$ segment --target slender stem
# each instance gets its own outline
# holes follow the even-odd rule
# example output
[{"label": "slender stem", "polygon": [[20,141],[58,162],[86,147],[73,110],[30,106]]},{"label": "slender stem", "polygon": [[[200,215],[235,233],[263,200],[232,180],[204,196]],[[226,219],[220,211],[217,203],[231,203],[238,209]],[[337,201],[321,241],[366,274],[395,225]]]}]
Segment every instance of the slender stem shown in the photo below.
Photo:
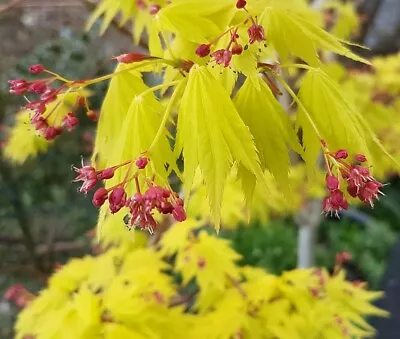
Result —
[{"label": "slender stem", "polygon": [[133,66],[126,68],[110,74],[96,78],[84,81],[84,85],[90,85],[103,81],[107,80],[121,73],[134,70],[140,68],[157,63],[158,62],[163,60],[161,59],[156,59],[134,65]]},{"label": "slender stem", "polygon": [[324,159],[327,170],[329,175],[332,176],[331,167],[330,165],[326,154],[323,154]]},{"label": "slender stem", "polygon": [[150,153],[153,149],[163,134],[164,130],[165,127],[171,112],[177,99],[178,99],[178,95],[180,92],[181,87],[187,82],[183,80],[181,80],[179,84],[176,88],[169,102],[165,112],[159,128],[153,140],[153,141],[149,147],[147,152]]},{"label": "slender stem", "polygon": [[144,96],[149,93],[153,92],[159,89],[166,87],[170,87],[175,85],[182,81],[181,80],[177,80],[169,83],[164,83],[151,87],[139,94],[139,96]]},{"label": "slender stem", "polygon": [[56,79],[66,83],[70,83],[71,81],[59,75],[58,74],[46,69],[46,70],[43,71],[51,75],[55,76]]},{"label": "slender stem", "polygon": [[137,175],[134,177],[136,188],[137,193],[141,194],[139,193],[141,193],[140,186],[138,179],[138,176]]},{"label": "slender stem", "polygon": [[321,135],[317,127],[311,117],[311,116],[305,107],[299,99],[294,92],[282,77],[278,75],[274,75],[284,87],[287,91],[292,97],[293,99],[299,106],[304,112],[312,127],[317,135],[319,139],[322,139]]},{"label": "slender stem", "polygon": [[316,68],[305,64],[282,64],[284,65],[279,65],[280,68],[297,68],[301,69],[312,70]]}]

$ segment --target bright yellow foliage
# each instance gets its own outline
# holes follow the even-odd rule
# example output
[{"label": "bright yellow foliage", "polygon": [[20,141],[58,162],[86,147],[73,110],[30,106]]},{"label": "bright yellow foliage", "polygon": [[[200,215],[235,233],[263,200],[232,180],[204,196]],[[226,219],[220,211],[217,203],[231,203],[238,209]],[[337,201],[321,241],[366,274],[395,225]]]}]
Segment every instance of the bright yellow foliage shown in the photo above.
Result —
[{"label": "bright yellow foliage", "polygon": [[[169,187],[168,181],[173,173],[183,188],[187,220],[173,225],[154,246],[145,247],[146,239],[127,229],[123,221],[126,208],[112,216],[107,201],[101,209],[98,226],[101,245],[109,250],[101,254],[71,261],[51,277],[48,287],[20,314],[16,327],[18,339],[32,335],[35,339],[92,338],[189,338],[229,339],[234,338],[341,338],[347,333],[354,338],[365,338],[374,334],[364,318],[369,315],[386,316],[385,312],[374,307],[371,302],[382,295],[351,285],[341,272],[331,276],[323,269],[295,270],[276,276],[257,268],[238,266],[240,256],[226,242],[201,227],[211,223],[216,227],[234,228],[252,218],[267,220],[272,213],[294,213],[309,196],[321,197],[324,177],[316,165],[323,139],[331,151],[346,147],[352,154],[363,153],[377,168],[375,172],[383,174],[395,166],[376,136],[388,147],[393,143],[399,144],[400,124],[394,113],[400,83],[383,60],[376,61],[376,74],[368,74],[360,81],[338,66],[326,67],[320,51],[332,52],[366,64],[370,62],[350,52],[342,40],[356,27],[349,7],[338,7],[342,17],[332,34],[324,31],[320,13],[309,8],[305,0],[248,0],[246,11],[237,8],[234,0],[182,0],[162,1],[102,0],[89,21],[89,28],[98,18],[103,17],[102,34],[117,16],[123,25],[132,19],[134,42],[138,42],[146,30],[151,58],[142,62],[120,63],[113,74],[83,83],[81,87],[112,78],[101,110],[92,162],[98,170],[123,164],[106,184],[109,189],[134,176],[125,188],[130,198],[146,185],[146,180]],[[33,143],[23,150],[20,121],[14,130],[6,153],[18,162],[42,148]],[[299,89],[285,82],[283,69],[302,76]],[[140,156],[149,157],[149,164],[138,179],[134,162]],[[143,80],[143,74],[149,71],[160,75],[162,83],[152,87]],[[302,156],[312,182],[305,182],[304,165],[292,166],[293,151]],[[280,105],[280,90],[293,98],[289,108]],[[392,107],[374,95],[390,93]],[[230,55],[232,45],[243,47],[241,53]],[[372,95],[368,98],[362,97],[359,85]],[[393,147],[394,158],[400,159],[399,147]],[[375,112],[381,112],[390,123],[376,117]],[[286,115],[293,107],[297,108],[297,115]],[[388,60],[398,66],[399,56]],[[304,64],[289,64],[298,57]]]},{"label": "bright yellow foliage", "polygon": [[[72,260],[59,270],[51,279],[48,286],[19,316],[16,327],[18,339],[28,335],[34,335],[36,339],[49,338],[106,338],[115,339],[138,338],[203,338],[228,339],[238,336],[245,339],[263,338],[341,338],[344,332],[355,338],[366,338],[373,334],[373,330],[362,317],[369,315],[386,316],[385,312],[373,306],[370,302],[381,297],[381,293],[371,292],[345,281],[343,271],[331,277],[325,270],[314,269],[290,271],[278,277],[258,268],[237,266],[236,261],[241,257],[229,247],[229,243],[198,229],[199,225],[189,219],[186,223],[174,225],[165,235],[160,245],[161,251],[152,248],[123,251],[113,248],[98,256]],[[183,278],[175,281],[173,277],[178,275]]]}]

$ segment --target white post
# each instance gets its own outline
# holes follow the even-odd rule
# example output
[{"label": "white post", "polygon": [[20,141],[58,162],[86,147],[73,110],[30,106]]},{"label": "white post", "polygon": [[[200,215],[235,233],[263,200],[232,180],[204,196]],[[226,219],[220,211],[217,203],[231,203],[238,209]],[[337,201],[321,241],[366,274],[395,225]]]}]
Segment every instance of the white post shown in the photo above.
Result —
[{"label": "white post", "polygon": [[316,239],[319,225],[321,221],[321,208],[322,208],[320,200],[309,200],[306,206],[293,218],[298,226],[297,260],[297,268],[307,268],[311,267],[315,265],[315,253]]}]

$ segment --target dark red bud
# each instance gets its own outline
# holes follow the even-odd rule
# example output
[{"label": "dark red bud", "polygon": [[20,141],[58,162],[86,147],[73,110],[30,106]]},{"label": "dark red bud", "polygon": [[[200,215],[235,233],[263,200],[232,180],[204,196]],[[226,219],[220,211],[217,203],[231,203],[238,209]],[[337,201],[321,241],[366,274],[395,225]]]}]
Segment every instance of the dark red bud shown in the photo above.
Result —
[{"label": "dark red bud", "polygon": [[34,74],[39,74],[43,72],[44,70],[44,69],[43,65],[39,64],[34,64],[29,67],[29,71]]},{"label": "dark red bud", "polygon": [[103,170],[100,175],[101,179],[105,180],[108,179],[112,178],[114,175],[115,169],[111,168],[107,168]]},{"label": "dark red bud", "polygon": [[60,127],[47,126],[43,131],[43,136],[44,136],[46,140],[51,141],[55,139],[56,137],[62,133],[62,128]]},{"label": "dark red bud", "polygon": [[157,57],[149,56],[144,54],[138,53],[126,53],[113,58],[114,59],[121,63],[128,63],[139,62],[144,60],[153,59],[158,59]]},{"label": "dark red bud", "polygon": [[353,198],[357,197],[357,196],[359,192],[359,187],[351,185],[350,184],[347,188],[347,192],[348,192],[350,196],[355,197]]},{"label": "dark red bud", "polygon": [[172,214],[176,221],[181,222],[186,220],[186,213],[183,207],[184,206],[179,205],[175,205],[173,210],[172,213]]},{"label": "dark red bud", "polygon": [[108,191],[103,187],[101,187],[94,193],[92,201],[93,205],[97,207],[101,207],[107,199],[108,197]]},{"label": "dark red bud", "polygon": [[340,150],[339,150],[335,153],[334,158],[337,159],[346,159],[348,156],[348,152],[346,150],[342,149]]},{"label": "dark red bud", "polygon": [[199,56],[201,57],[205,57],[209,55],[210,53],[210,45],[208,44],[202,44],[198,46],[195,53]]},{"label": "dark red bud", "polygon": [[119,186],[121,187],[116,187],[111,193],[109,197],[109,199],[110,209],[113,214],[117,212],[123,207],[125,206],[126,198],[127,195],[123,187]]},{"label": "dark red bud", "polygon": [[244,0],[237,0],[236,6],[239,10],[240,9],[244,8],[247,4],[248,3]]},{"label": "dark red bud", "polygon": [[331,175],[327,175],[326,178],[326,186],[328,190],[332,192],[338,190],[339,188],[339,179],[335,176]]},{"label": "dark red bud", "polygon": [[366,162],[367,160],[366,156],[362,154],[356,154],[354,157],[355,160],[359,162]]},{"label": "dark red bud", "polygon": [[47,88],[47,85],[42,81],[38,81],[40,82],[35,82],[30,85],[29,90],[38,94],[41,94],[45,92]]},{"label": "dark red bud", "polygon": [[235,55],[239,55],[243,52],[243,48],[242,45],[238,44],[234,46],[233,45],[231,52],[232,50],[232,54]]},{"label": "dark red bud", "polygon": [[139,169],[143,169],[147,166],[148,162],[148,158],[144,157],[141,157],[136,160],[136,165],[138,168]]}]

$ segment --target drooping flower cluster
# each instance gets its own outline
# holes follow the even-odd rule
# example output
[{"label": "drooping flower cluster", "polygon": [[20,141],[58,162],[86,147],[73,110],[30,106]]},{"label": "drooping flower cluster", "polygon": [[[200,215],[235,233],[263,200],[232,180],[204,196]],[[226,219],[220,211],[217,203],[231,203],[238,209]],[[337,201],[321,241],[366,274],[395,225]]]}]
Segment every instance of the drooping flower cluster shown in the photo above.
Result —
[{"label": "drooping flower cluster", "polygon": [[[56,110],[60,103],[56,103],[52,110],[48,111],[49,104],[56,102],[59,97],[59,95],[65,93],[65,84],[57,88],[50,85],[57,80],[57,76],[52,76],[52,77],[40,79],[33,81],[29,81],[22,79],[9,80],[10,89],[9,92],[16,95],[22,95],[31,94],[40,96],[36,100],[30,101],[23,107],[26,109],[34,112],[30,120],[35,129],[49,141],[61,134],[63,130],[62,126],[66,129],[67,131],[71,131],[80,123],[74,111],[80,106],[87,107],[87,103],[85,97],[79,97],[73,109],[63,118],[61,126],[54,126],[49,123],[49,118]],[[38,64],[29,66],[29,71],[36,75],[46,72],[53,74],[53,73],[46,70],[42,65]],[[94,115],[89,113],[88,118]]]},{"label": "drooping flower cluster", "polygon": [[[229,67],[233,55],[238,55],[242,54],[243,50],[248,48],[248,45],[243,47],[238,41],[239,37],[238,28],[234,28],[236,29],[231,29],[219,36],[211,42],[207,44],[200,44],[196,50],[196,54],[201,57],[207,57],[211,52],[211,46],[217,43],[221,38],[227,34],[230,34],[230,39],[226,48],[221,49],[214,51],[211,55],[214,59],[217,64],[221,64],[225,67]],[[256,42],[262,42],[266,40],[265,32],[263,26],[258,24],[256,20],[249,13],[249,17],[244,21],[243,25],[248,27],[248,23],[252,23],[247,30],[248,36],[248,40],[249,44],[253,44]],[[247,2],[243,0],[238,0],[235,6],[239,9],[243,9],[248,13],[246,8]]]},{"label": "drooping flower cluster", "polygon": [[[83,181],[80,192],[86,193],[93,189],[100,181],[113,178],[116,170],[122,167],[129,165],[126,177],[123,181],[109,188],[101,187],[96,190],[92,199],[93,206],[100,207],[108,200],[111,213],[115,214],[125,207],[129,209],[129,214],[123,219],[129,228],[139,227],[139,228],[153,233],[157,225],[153,215],[155,211],[165,215],[170,214],[174,217],[176,221],[184,221],[186,218],[186,213],[183,206],[183,200],[174,192],[168,188],[162,188],[147,178],[145,181],[148,187],[146,191],[142,194],[140,188],[138,177],[141,170],[145,169],[149,161],[148,157],[139,157],[135,162],[138,172],[128,178],[133,161],[128,161],[118,165],[101,170],[97,170],[92,166],[82,164],[82,168],[72,167],[79,174],[74,180],[74,182]],[[133,180],[135,182],[136,192],[133,196],[128,198],[125,186]]]},{"label": "drooping flower cluster", "polygon": [[[348,195],[354,198],[358,198],[362,202],[368,204],[372,207],[374,206],[374,200],[379,199],[379,194],[384,195],[380,190],[384,185],[377,181],[370,173],[369,168],[363,165],[367,160],[366,156],[362,154],[357,154],[353,157],[351,162],[348,161],[349,155],[347,150],[342,149],[335,152],[325,152],[324,155],[327,169],[326,182],[326,187],[329,192],[329,196],[325,197],[323,201],[323,209],[325,213],[329,213],[337,215],[339,211],[348,209],[348,201],[341,187],[341,181],[345,187]],[[337,170],[338,174],[337,176],[332,173]]]},{"label": "drooping flower cluster", "polygon": [[142,194],[138,192],[132,197],[127,200],[125,206],[129,208],[130,214],[125,218],[126,224],[130,227],[139,227],[142,229],[146,229],[152,234],[157,225],[157,224],[153,216],[154,210],[156,210],[163,215],[170,214],[174,217],[175,220],[180,222],[186,220],[186,213],[183,206],[183,200],[174,192],[172,192],[168,189],[152,184],[150,184],[146,192]]}]

